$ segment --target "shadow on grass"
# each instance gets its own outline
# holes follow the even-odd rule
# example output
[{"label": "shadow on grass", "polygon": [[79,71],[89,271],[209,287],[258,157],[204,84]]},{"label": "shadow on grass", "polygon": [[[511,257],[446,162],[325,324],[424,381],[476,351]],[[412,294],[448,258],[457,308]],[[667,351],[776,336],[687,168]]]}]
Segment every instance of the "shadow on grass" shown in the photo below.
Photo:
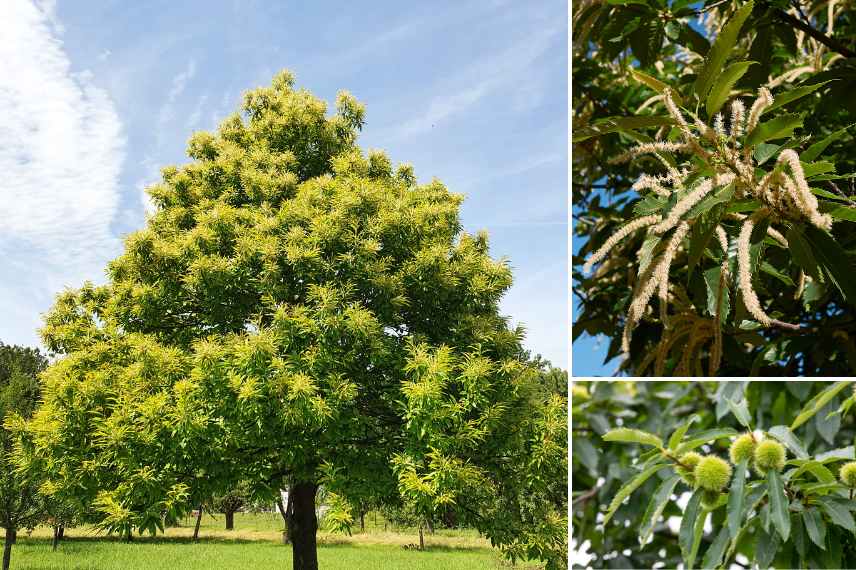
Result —
[{"label": "shadow on grass", "polygon": [[[268,544],[272,546],[286,546],[277,541],[265,539],[230,538],[201,536],[198,541],[194,541],[192,537],[174,536],[134,536],[133,540],[129,542],[117,536],[100,535],[78,536],[65,537],[60,543],[60,548],[66,544],[82,544],[99,543],[137,545],[161,544],[172,545],[251,545]],[[401,545],[380,542],[374,543],[363,543],[343,541],[318,541],[318,549],[370,548],[379,547],[412,551],[416,553],[449,552],[474,552],[490,550],[489,548],[479,546],[427,544],[424,551],[419,551],[416,544]],[[29,537],[25,536],[18,536],[21,541],[35,545],[51,546],[53,540],[49,537]]]}]

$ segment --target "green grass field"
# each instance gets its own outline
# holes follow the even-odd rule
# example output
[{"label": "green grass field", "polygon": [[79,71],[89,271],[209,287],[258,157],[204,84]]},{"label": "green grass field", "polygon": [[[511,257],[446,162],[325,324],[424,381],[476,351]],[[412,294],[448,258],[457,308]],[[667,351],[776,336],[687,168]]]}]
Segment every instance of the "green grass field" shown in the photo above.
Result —
[{"label": "green grass field", "polygon": [[[193,521],[188,519],[181,527],[167,529],[166,535],[135,537],[132,543],[97,534],[90,528],[69,529],[57,553],[51,550],[50,529],[38,528],[30,535],[22,531],[12,553],[12,570],[148,570],[170,569],[195,570],[277,568],[291,569],[291,547],[280,544],[281,519],[276,515],[256,515],[237,513],[234,531],[223,531],[223,517],[204,517],[199,543],[191,541]],[[474,531],[460,530],[439,530],[433,535],[425,534],[426,550],[421,552],[404,547],[419,542],[416,529],[384,529],[382,523],[376,523],[369,515],[365,533],[356,533],[352,536],[319,532],[319,565],[321,569],[408,569],[416,570],[439,569],[491,569],[512,567]],[[531,570],[538,567],[518,564],[515,568]]]}]

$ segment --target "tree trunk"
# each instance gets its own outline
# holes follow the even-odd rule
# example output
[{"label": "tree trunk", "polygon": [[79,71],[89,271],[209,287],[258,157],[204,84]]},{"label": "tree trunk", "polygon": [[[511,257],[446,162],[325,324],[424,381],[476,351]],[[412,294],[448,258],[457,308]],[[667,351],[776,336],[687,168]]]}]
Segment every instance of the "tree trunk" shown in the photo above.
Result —
[{"label": "tree trunk", "polygon": [[362,509],[360,512],[360,525],[361,533],[365,533],[365,513]]},{"label": "tree trunk", "polygon": [[200,504],[195,525],[193,536],[193,541],[198,541],[198,537],[200,528],[203,511],[203,505]]},{"label": "tree trunk", "polygon": [[126,529],[125,539],[128,543],[133,541],[133,532],[130,526]]},{"label": "tree trunk", "polygon": [[419,528],[419,549],[420,551],[424,551],[424,540],[423,525],[424,524],[420,523]]},{"label": "tree trunk", "polygon": [[234,511],[227,510],[225,513],[225,525],[226,530],[234,530]]},{"label": "tree trunk", "polygon": [[59,527],[58,532],[58,539],[61,540],[64,538],[64,532],[65,528],[64,525],[61,524]]},{"label": "tree trunk", "polygon": [[55,551],[57,550],[59,541],[59,527],[54,525],[53,530],[52,550]]},{"label": "tree trunk", "polygon": [[434,527],[433,522],[431,518],[428,518],[426,522],[429,532],[432,536],[434,533]]},{"label": "tree trunk", "polygon": [[7,528],[5,534],[3,557],[2,566],[2,570],[9,570],[10,565],[12,545],[13,545],[16,539],[16,530],[14,529]]},{"label": "tree trunk", "polygon": [[288,514],[292,508],[293,502],[291,493],[288,494],[288,502],[286,506],[283,506],[282,501],[282,491],[281,489],[277,499],[277,507],[283,519],[284,529],[282,532],[282,544],[289,544],[290,541],[288,531]]},{"label": "tree trunk", "polygon": [[318,570],[316,534],[317,530],[317,521],[315,507],[315,499],[318,486],[314,483],[297,483],[290,488],[289,501],[293,506],[288,514],[288,532],[293,548],[293,570]]}]

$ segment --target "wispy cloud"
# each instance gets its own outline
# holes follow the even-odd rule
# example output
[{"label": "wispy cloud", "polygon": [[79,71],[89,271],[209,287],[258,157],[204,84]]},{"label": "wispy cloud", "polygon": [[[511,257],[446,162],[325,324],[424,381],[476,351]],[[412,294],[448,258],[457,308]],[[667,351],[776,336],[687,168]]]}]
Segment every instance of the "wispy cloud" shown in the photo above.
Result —
[{"label": "wispy cloud", "polygon": [[0,5],[0,110],[0,160],[2,207],[0,219],[0,254],[3,275],[36,273],[37,279],[0,279],[0,313],[9,308],[13,315],[27,305],[30,309],[28,319],[36,319],[38,312],[30,306],[36,297],[48,298],[65,285],[79,285],[83,278],[99,278],[106,258],[115,253],[117,241],[109,229],[118,207],[119,177],[125,154],[125,144],[120,121],[108,94],[96,86],[90,73],[73,73],[69,60],[57,35],[61,29],[54,12],[52,2],[24,0],[4,0]]},{"label": "wispy cloud", "polygon": [[157,125],[157,146],[162,147],[166,139],[168,127],[175,117],[175,108],[176,102],[186,89],[189,81],[192,80],[196,72],[196,61],[192,57],[188,62],[184,70],[177,74],[173,79],[167,97],[158,114]]},{"label": "wispy cloud", "polygon": [[515,81],[520,81],[521,74],[551,47],[552,43],[564,28],[559,25],[546,29],[539,35],[522,39],[500,54],[473,63],[454,76],[443,81],[432,90],[446,92],[429,100],[425,109],[414,118],[383,133],[386,140],[399,140],[426,132],[443,121],[463,112],[480,101],[489,94]]}]

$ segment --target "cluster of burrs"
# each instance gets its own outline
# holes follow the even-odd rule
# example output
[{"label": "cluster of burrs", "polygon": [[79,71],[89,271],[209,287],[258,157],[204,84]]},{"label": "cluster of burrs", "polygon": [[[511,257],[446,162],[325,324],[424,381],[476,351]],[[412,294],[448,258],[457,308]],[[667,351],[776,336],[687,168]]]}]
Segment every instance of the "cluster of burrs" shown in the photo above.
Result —
[{"label": "cluster of burrs", "polygon": [[[773,319],[765,313],[751,284],[750,240],[754,227],[768,217],[771,224],[785,220],[805,221],[828,231],[833,218],[818,211],[818,202],[808,185],[797,153],[791,149],[781,150],[774,169],[757,180],[753,158],[753,147],[743,144],[744,134],[751,133],[758,125],[762,115],[774,102],[768,88],[762,87],[747,115],[743,102],[737,98],[732,102],[728,129],[722,114],[716,114],[712,128],[693,115],[692,127],[675,103],[671,90],[665,89],[662,100],[681,135],[680,141],[657,140],[637,145],[609,162],[614,163],[627,162],[643,155],[654,155],[665,168],[665,174],[643,174],[631,187],[638,192],[648,191],[665,198],[677,193],[680,197],[666,215],[652,214],[635,219],[620,228],[589,259],[584,266],[586,273],[624,238],[643,228],[650,234],[669,236],[659,257],[642,267],[643,249],[639,251],[640,275],[633,292],[622,338],[622,350],[628,354],[632,331],[645,313],[654,294],[658,291],[663,325],[667,327],[666,310],[669,293],[669,270],[675,255],[695,220],[687,216],[694,206],[717,189],[733,184],[733,199],[755,198],[762,206],[748,216],[730,214],[742,225],[736,240],[738,284],[746,309],[763,327],[777,326],[797,330],[798,326]],[[693,172],[686,168],[678,170],[675,159],[667,160],[663,155],[677,153],[691,154],[701,159],[712,175],[691,180]],[[728,284],[728,236],[722,225],[716,225],[715,234],[723,253],[720,281],[720,298]],[[716,314],[715,343],[711,349],[711,362],[721,359],[721,333]],[[787,242],[780,232],[768,225],[768,234],[786,248]],[[800,290],[806,276],[800,275]],[[717,301],[717,313],[722,302]]]}]

